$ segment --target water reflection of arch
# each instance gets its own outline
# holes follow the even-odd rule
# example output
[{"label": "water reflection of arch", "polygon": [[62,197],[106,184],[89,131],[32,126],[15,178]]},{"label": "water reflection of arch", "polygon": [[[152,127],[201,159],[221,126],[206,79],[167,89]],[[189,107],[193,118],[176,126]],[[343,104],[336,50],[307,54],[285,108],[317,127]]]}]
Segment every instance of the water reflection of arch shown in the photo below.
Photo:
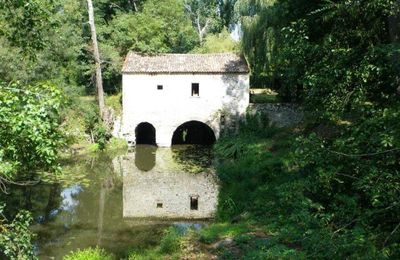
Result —
[{"label": "water reflection of arch", "polygon": [[155,127],[151,124],[147,122],[143,122],[141,123],[140,123],[136,126],[135,131],[136,144],[141,144],[156,145],[156,131]]},{"label": "water reflection of arch", "polygon": [[135,164],[138,169],[142,171],[149,171],[153,169],[156,164],[156,153],[157,147],[153,145],[136,145],[135,150]]},{"label": "water reflection of arch", "polygon": [[191,120],[184,123],[178,126],[173,133],[171,144],[173,145],[182,144],[191,144],[210,145],[214,144],[216,140],[216,137],[213,129],[208,125],[200,121],[195,120]]}]

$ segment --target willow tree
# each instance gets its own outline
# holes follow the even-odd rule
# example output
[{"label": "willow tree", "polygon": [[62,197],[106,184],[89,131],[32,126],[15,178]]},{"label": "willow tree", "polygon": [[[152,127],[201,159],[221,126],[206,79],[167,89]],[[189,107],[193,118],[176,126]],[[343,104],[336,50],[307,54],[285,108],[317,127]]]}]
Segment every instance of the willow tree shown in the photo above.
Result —
[{"label": "willow tree", "polygon": [[275,58],[275,54],[277,46],[277,37],[275,27],[275,20],[277,16],[274,9],[270,7],[277,1],[273,0],[260,1],[256,0],[240,0],[236,2],[235,11],[236,18],[241,25],[243,35],[241,43],[242,49],[243,52],[248,59],[252,72],[252,85],[260,86],[271,86],[271,82],[273,85]]}]

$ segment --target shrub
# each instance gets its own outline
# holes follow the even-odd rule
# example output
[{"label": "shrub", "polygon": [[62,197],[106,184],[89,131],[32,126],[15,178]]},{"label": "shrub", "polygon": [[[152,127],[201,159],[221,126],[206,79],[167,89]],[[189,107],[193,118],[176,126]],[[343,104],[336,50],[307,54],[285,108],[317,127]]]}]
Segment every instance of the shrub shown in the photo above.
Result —
[{"label": "shrub", "polygon": [[25,211],[19,212],[13,221],[9,222],[4,218],[3,213],[4,205],[0,205],[0,258],[5,260],[6,256],[9,259],[18,259],[22,260],[35,259],[33,247],[32,243],[33,235],[29,229],[29,226],[32,221],[32,218],[29,212]]},{"label": "shrub", "polygon": [[169,254],[175,252],[179,249],[180,245],[180,238],[181,236],[176,228],[172,227],[171,227],[167,229],[164,236],[161,241],[160,246],[160,252],[162,253]]},{"label": "shrub", "polygon": [[73,252],[72,252],[68,255],[64,257],[64,260],[112,260],[113,258],[112,256],[106,253],[103,249],[95,248],[88,248],[86,249],[80,250]]}]

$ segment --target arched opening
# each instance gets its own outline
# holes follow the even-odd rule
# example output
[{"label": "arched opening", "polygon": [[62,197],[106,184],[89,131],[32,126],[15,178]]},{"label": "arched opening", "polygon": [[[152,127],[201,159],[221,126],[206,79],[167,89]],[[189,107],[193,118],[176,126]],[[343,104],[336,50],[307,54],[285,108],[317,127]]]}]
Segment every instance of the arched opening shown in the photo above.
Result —
[{"label": "arched opening", "polygon": [[143,122],[138,125],[135,130],[136,142],[136,144],[143,144],[156,145],[156,131],[153,125],[149,123],[145,122]]},{"label": "arched opening", "polygon": [[215,135],[212,129],[207,125],[201,122],[197,121],[189,121],[179,126],[174,132],[172,139],[172,145],[185,144],[211,145],[215,143],[216,139]]}]

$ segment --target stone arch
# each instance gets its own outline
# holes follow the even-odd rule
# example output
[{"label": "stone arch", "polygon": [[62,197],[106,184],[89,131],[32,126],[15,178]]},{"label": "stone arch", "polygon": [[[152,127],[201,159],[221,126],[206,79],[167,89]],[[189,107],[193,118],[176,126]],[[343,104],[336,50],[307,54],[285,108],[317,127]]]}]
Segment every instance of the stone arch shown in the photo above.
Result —
[{"label": "stone arch", "polygon": [[214,144],[216,140],[216,137],[213,129],[208,125],[200,121],[192,120],[193,121],[188,121],[184,123],[177,127],[173,134],[171,143],[172,145],[181,144],[191,144],[210,145]]},{"label": "stone arch", "polygon": [[147,122],[142,122],[136,126],[135,131],[136,144],[143,144],[156,145],[156,131],[155,127],[151,124]]}]

